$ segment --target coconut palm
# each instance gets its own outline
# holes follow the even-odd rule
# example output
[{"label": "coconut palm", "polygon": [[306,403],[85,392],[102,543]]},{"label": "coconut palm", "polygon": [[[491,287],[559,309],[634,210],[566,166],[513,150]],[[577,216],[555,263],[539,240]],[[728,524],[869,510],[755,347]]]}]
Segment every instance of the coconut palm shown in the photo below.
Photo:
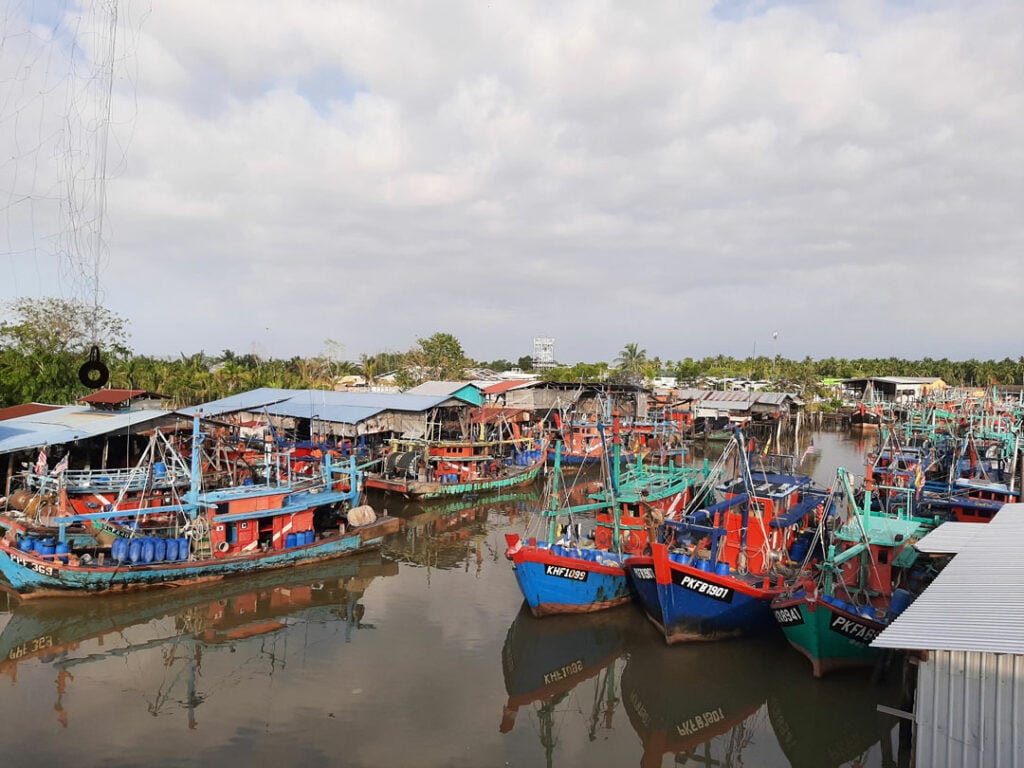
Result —
[{"label": "coconut palm", "polygon": [[648,363],[646,349],[639,349],[637,343],[627,343],[618,356],[615,361],[616,366],[625,373],[638,376],[643,376]]}]

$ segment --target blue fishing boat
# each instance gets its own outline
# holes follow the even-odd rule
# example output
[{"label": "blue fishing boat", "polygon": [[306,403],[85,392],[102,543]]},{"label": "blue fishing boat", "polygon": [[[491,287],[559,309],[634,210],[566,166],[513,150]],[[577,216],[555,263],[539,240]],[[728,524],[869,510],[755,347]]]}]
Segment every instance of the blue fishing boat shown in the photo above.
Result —
[{"label": "blue fishing boat", "polygon": [[[719,488],[725,498],[688,515],[679,521],[666,520],[659,529],[649,561],[635,557],[626,562],[647,616],[663,633],[668,644],[692,640],[710,640],[752,632],[773,625],[769,601],[780,592],[795,569],[794,562],[805,557],[814,532],[805,529],[805,521],[820,516],[828,506],[828,495],[811,487],[809,477],[792,473],[792,460],[783,468],[781,461],[752,471],[741,433],[737,432],[733,445],[739,449],[741,476],[731,483]],[[653,566],[653,586],[647,567]]]},{"label": "blue fishing boat", "polygon": [[627,557],[643,553],[647,547],[650,526],[685,509],[708,474],[708,468],[699,469],[671,466],[646,466],[640,460],[623,472],[617,470],[617,444],[612,453],[609,485],[582,504],[564,505],[559,502],[560,451],[556,450],[556,464],[552,476],[551,505],[542,515],[547,524],[547,539],[508,534],[506,556],[512,561],[517,580],[531,611],[538,616],[561,613],[585,613],[607,609],[631,601],[633,594],[624,566]]},{"label": "blue fishing boat", "polygon": [[[186,498],[179,504],[135,510],[138,535],[114,539],[110,546],[75,544],[67,535],[69,526],[124,517],[125,511],[116,509],[54,517],[52,537],[17,536],[11,524],[0,543],[0,572],[23,599],[59,595],[88,595],[199,582],[338,557],[380,546],[385,535],[399,529],[400,520],[386,516],[378,517],[371,507],[359,504],[363,483],[353,456],[346,467],[334,467],[328,454],[313,476],[299,476],[290,470],[289,454],[267,451],[258,483],[201,491],[201,445],[205,438],[197,415],[193,423],[191,469],[192,481]],[[159,526],[146,525],[148,517],[159,521]]]}]

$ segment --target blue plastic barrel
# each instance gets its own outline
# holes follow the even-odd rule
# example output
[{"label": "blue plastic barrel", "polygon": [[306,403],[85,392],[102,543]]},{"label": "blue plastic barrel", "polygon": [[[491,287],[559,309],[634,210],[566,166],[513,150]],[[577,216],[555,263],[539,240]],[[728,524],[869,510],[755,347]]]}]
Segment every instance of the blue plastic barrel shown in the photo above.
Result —
[{"label": "blue plastic barrel", "polygon": [[177,539],[178,543],[178,547],[177,558],[179,561],[188,560],[190,555],[190,547],[188,539],[183,537]]},{"label": "blue plastic barrel", "polygon": [[55,554],[55,544],[53,538],[41,539],[37,546],[37,553],[40,555],[51,555]]},{"label": "blue plastic barrel", "polygon": [[155,544],[152,537],[145,537],[142,542],[142,550],[141,559],[143,563],[148,564],[154,562],[155,554]]},{"label": "blue plastic barrel", "polygon": [[22,539],[22,547],[23,551],[30,552],[35,552],[38,544],[36,538],[31,536],[27,536]]},{"label": "blue plastic barrel", "polygon": [[888,612],[892,616],[896,616],[902,613],[911,603],[913,599],[911,594],[907,589],[899,588],[893,591]]},{"label": "blue plastic barrel", "polygon": [[143,543],[141,539],[137,538],[133,538],[128,545],[128,560],[134,564],[140,562],[142,558]]},{"label": "blue plastic barrel", "polygon": [[154,555],[153,562],[163,562],[167,557],[167,542],[161,538],[154,538]]},{"label": "blue plastic barrel", "polygon": [[711,572],[713,569],[713,567],[710,560],[703,560],[703,559],[699,561],[697,568],[702,571]]},{"label": "blue plastic barrel", "polygon": [[719,575],[729,575],[730,571],[729,563],[725,562],[718,562],[715,568],[715,572]]},{"label": "blue plastic barrel", "polygon": [[126,543],[124,539],[120,538],[115,538],[111,545],[111,558],[116,561],[121,561],[125,559],[124,554],[124,547]]},{"label": "blue plastic barrel", "polygon": [[314,530],[311,529],[305,532],[305,543],[310,544],[314,543],[316,539],[316,534]]},{"label": "blue plastic barrel", "polygon": [[861,616],[870,619],[874,620],[876,618],[876,614],[875,610],[872,606],[866,605],[860,607],[859,612]]},{"label": "blue plastic barrel", "polygon": [[289,533],[286,535],[285,548],[292,548],[297,546],[297,533]]},{"label": "blue plastic barrel", "polygon": [[809,542],[802,538],[795,541],[791,547],[789,556],[792,561],[798,562],[802,562],[808,551],[809,547]]},{"label": "blue plastic barrel", "polygon": [[165,557],[168,562],[175,562],[178,558],[178,540],[174,538],[165,540]]},{"label": "blue plastic barrel", "polygon": [[66,542],[57,542],[55,551],[61,563],[68,564],[70,548]]}]

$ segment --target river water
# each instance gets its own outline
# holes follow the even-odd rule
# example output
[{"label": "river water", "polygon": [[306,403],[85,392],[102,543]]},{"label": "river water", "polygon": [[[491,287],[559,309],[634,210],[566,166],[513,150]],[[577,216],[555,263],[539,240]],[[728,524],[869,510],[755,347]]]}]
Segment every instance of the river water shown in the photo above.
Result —
[{"label": "river water", "polygon": [[[814,766],[904,766],[896,751],[896,720],[876,712],[878,702],[898,706],[897,670],[878,683],[862,670],[814,680],[809,663],[778,636],[670,648],[634,606],[591,616],[534,619],[526,613],[509,562],[503,557],[505,532],[521,532],[539,502],[539,489],[462,504],[413,504],[382,496],[369,500],[409,523],[378,553],[218,584],[141,595],[18,603],[0,594],[0,731],[4,766],[254,766]],[[801,467],[827,486],[840,463],[862,474],[864,446],[844,434],[814,434],[817,451]]]}]

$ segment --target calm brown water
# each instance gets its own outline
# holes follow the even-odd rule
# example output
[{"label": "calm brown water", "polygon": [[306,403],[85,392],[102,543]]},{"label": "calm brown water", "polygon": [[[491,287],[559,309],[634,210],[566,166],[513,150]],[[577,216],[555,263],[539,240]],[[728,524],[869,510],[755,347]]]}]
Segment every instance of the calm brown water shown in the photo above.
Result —
[{"label": "calm brown water", "polygon": [[[778,637],[669,648],[633,606],[599,616],[534,619],[521,611],[521,598],[504,552],[504,532],[521,531],[540,490],[478,501],[478,506],[408,505],[390,498],[370,500],[409,521],[382,553],[217,585],[141,596],[13,604],[0,595],[0,726],[4,766],[98,765],[337,766],[897,766],[895,720],[876,714],[876,703],[899,703],[893,684],[874,684],[863,671],[814,681],[809,664]],[[803,465],[826,485],[840,463],[862,473],[862,448],[844,435],[817,434],[814,440],[821,454]]]}]

